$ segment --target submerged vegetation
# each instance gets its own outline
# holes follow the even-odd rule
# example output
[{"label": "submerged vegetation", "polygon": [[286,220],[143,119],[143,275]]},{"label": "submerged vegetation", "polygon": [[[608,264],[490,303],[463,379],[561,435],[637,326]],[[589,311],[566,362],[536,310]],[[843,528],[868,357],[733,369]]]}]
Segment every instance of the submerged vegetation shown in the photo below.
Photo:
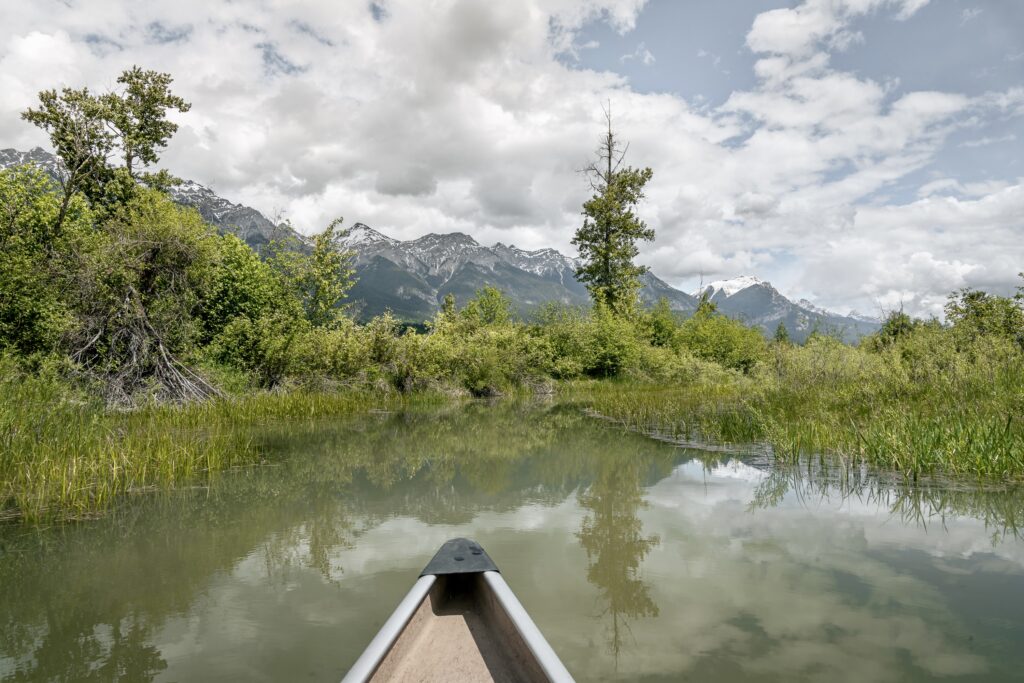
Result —
[{"label": "submerged vegetation", "polygon": [[[489,397],[515,392],[551,393],[561,387],[589,410],[635,429],[689,441],[729,443],[767,442],[781,459],[827,453],[896,470],[909,477],[938,472],[1006,480],[1024,475],[1024,300],[964,290],[950,296],[946,325],[893,313],[879,332],[854,347],[820,334],[795,347],[782,327],[772,339],[718,313],[707,299],[684,321],[663,302],[646,311],[635,304],[635,240],[651,237],[632,211],[651,172],[607,166],[587,210],[584,274],[597,303],[590,311],[551,305],[530,321],[517,319],[507,298],[489,286],[461,306],[449,296],[433,320],[414,328],[387,314],[361,324],[348,314],[346,298],[353,276],[350,255],[341,248],[341,219],[310,239],[273,242],[259,255],[235,236],[219,234],[194,211],[174,204],[162,191],[174,177],[145,171],[175,129],[164,117],[167,108],[187,109],[187,103],[169,94],[169,76],[134,69],[123,76],[124,93],[95,96],[85,90],[41,93],[41,107],[25,116],[48,131],[62,162],[60,182],[29,166],[0,173],[0,517],[33,519],[88,516],[125,493],[201,480],[222,469],[260,461],[246,429],[267,419],[330,416],[403,400],[411,394]],[[624,231],[612,244],[598,241],[604,225]],[[616,146],[609,136],[605,162],[616,162]]]}]

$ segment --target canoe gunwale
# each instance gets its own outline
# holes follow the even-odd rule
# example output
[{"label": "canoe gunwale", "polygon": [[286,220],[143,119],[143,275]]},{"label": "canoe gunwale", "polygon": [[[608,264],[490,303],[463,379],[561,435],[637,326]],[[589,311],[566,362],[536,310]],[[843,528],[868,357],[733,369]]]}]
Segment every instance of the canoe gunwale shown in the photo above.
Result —
[{"label": "canoe gunwale", "polygon": [[364,651],[342,680],[342,683],[362,683],[370,680],[380,664],[388,654],[437,580],[437,575],[425,575],[420,577],[396,608]]},{"label": "canoe gunwale", "polygon": [[553,683],[573,683],[573,678],[511,589],[498,571],[485,571],[482,576],[506,613],[516,627],[523,640],[547,677]]}]

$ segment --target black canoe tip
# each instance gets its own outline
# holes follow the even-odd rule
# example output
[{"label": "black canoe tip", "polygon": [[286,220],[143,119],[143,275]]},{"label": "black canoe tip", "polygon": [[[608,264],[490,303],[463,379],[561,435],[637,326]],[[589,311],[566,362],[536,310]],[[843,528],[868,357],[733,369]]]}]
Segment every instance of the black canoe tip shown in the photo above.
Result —
[{"label": "black canoe tip", "polygon": [[477,573],[489,571],[498,571],[497,567],[480,545],[471,539],[461,538],[455,538],[444,543],[436,554],[421,572],[420,576]]}]

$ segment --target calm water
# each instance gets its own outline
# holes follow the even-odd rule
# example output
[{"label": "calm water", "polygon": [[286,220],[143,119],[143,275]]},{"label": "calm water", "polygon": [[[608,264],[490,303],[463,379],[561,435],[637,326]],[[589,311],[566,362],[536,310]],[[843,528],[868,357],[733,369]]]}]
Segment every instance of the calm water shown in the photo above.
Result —
[{"label": "calm water", "polygon": [[247,680],[337,681],[364,647],[444,539],[471,536],[483,544],[577,680],[859,681],[1024,680],[1024,542],[1013,531],[1024,513],[1024,494],[934,486],[911,489],[877,483],[864,471],[842,477],[810,466],[774,471],[762,458],[687,450],[621,431],[567,406],[475,406],[367,416],[324,426],[280,428],[258,437],[272,465],[223,475],[212,487],[137,498],[102,521],[45,530],[0,529],[0,680]]}]

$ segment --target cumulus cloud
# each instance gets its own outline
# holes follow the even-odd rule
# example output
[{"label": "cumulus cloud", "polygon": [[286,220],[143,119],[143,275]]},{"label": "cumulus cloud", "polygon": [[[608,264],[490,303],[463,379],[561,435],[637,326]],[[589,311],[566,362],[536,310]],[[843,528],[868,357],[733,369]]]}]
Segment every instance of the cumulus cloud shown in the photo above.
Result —
[{"label": "cumulus cloud", "polygon": [[[640,257],[660,275],[680,285],[752,270],[824,305],[865,309],[894,296],[913,296],[912,313],[937,313],[950,286],[991,284],[1008,291],[1023,259],[1019,179],[993,184],[955,178],[940,188],[930,176],[902,202],[884,198],[892,186],[926,169],[956,133],[1024,115],[1024,88],[970,96],[955,92],[915,92],[832,67],[832,55],[869,39],[857,22],[871,13],[909,20],[927,0],[814,0],[752,16],[745,46],[755,54],[755,85],[737,90],[716,108],[664,92],[638,93],[621,74],[574,67],[572,56],[589,47],[580,29],[597,20],[624,34],[634,29],[645,0],[512,0],[496,3],[450,0],[245,5],[181,0],[172,6],[115,1],[87,6],[45,0],[10,11],[0,37],[0,140],[4,146],[30,147],[46,139],[17,117],[41,89],[62,85],[110,88],[121,70],[134,63],[174,74],[176,91],[194,104],[163,158],[175,173],[210,185],[221,194],[273,214],[279,210],[307,233],[337,216],[362,221],[400,238],[456,230],[529,248],[552,246],[566,251],[589,188],[576,171],[591,158],[602,122],[601,103],[612,100],[616,126],[631,143],[629,161],[656,170],[642,212],[659,237]],[[644,41],[625,61],[653,62]]]},{"label": "cumulus cloud", "polygon": [[825,41],[839,49],[844,49],[855,42],[863,41],[863,35],[849,29],[850,19],[886,8],[896,8],[898,18],[907,19],[926,4],[929,0],[807,0],[796,7],[775,9],[764,12],[757,16],[747,37],[747,44],[754,52],[780,54],[795,57],[806,57]]}]

